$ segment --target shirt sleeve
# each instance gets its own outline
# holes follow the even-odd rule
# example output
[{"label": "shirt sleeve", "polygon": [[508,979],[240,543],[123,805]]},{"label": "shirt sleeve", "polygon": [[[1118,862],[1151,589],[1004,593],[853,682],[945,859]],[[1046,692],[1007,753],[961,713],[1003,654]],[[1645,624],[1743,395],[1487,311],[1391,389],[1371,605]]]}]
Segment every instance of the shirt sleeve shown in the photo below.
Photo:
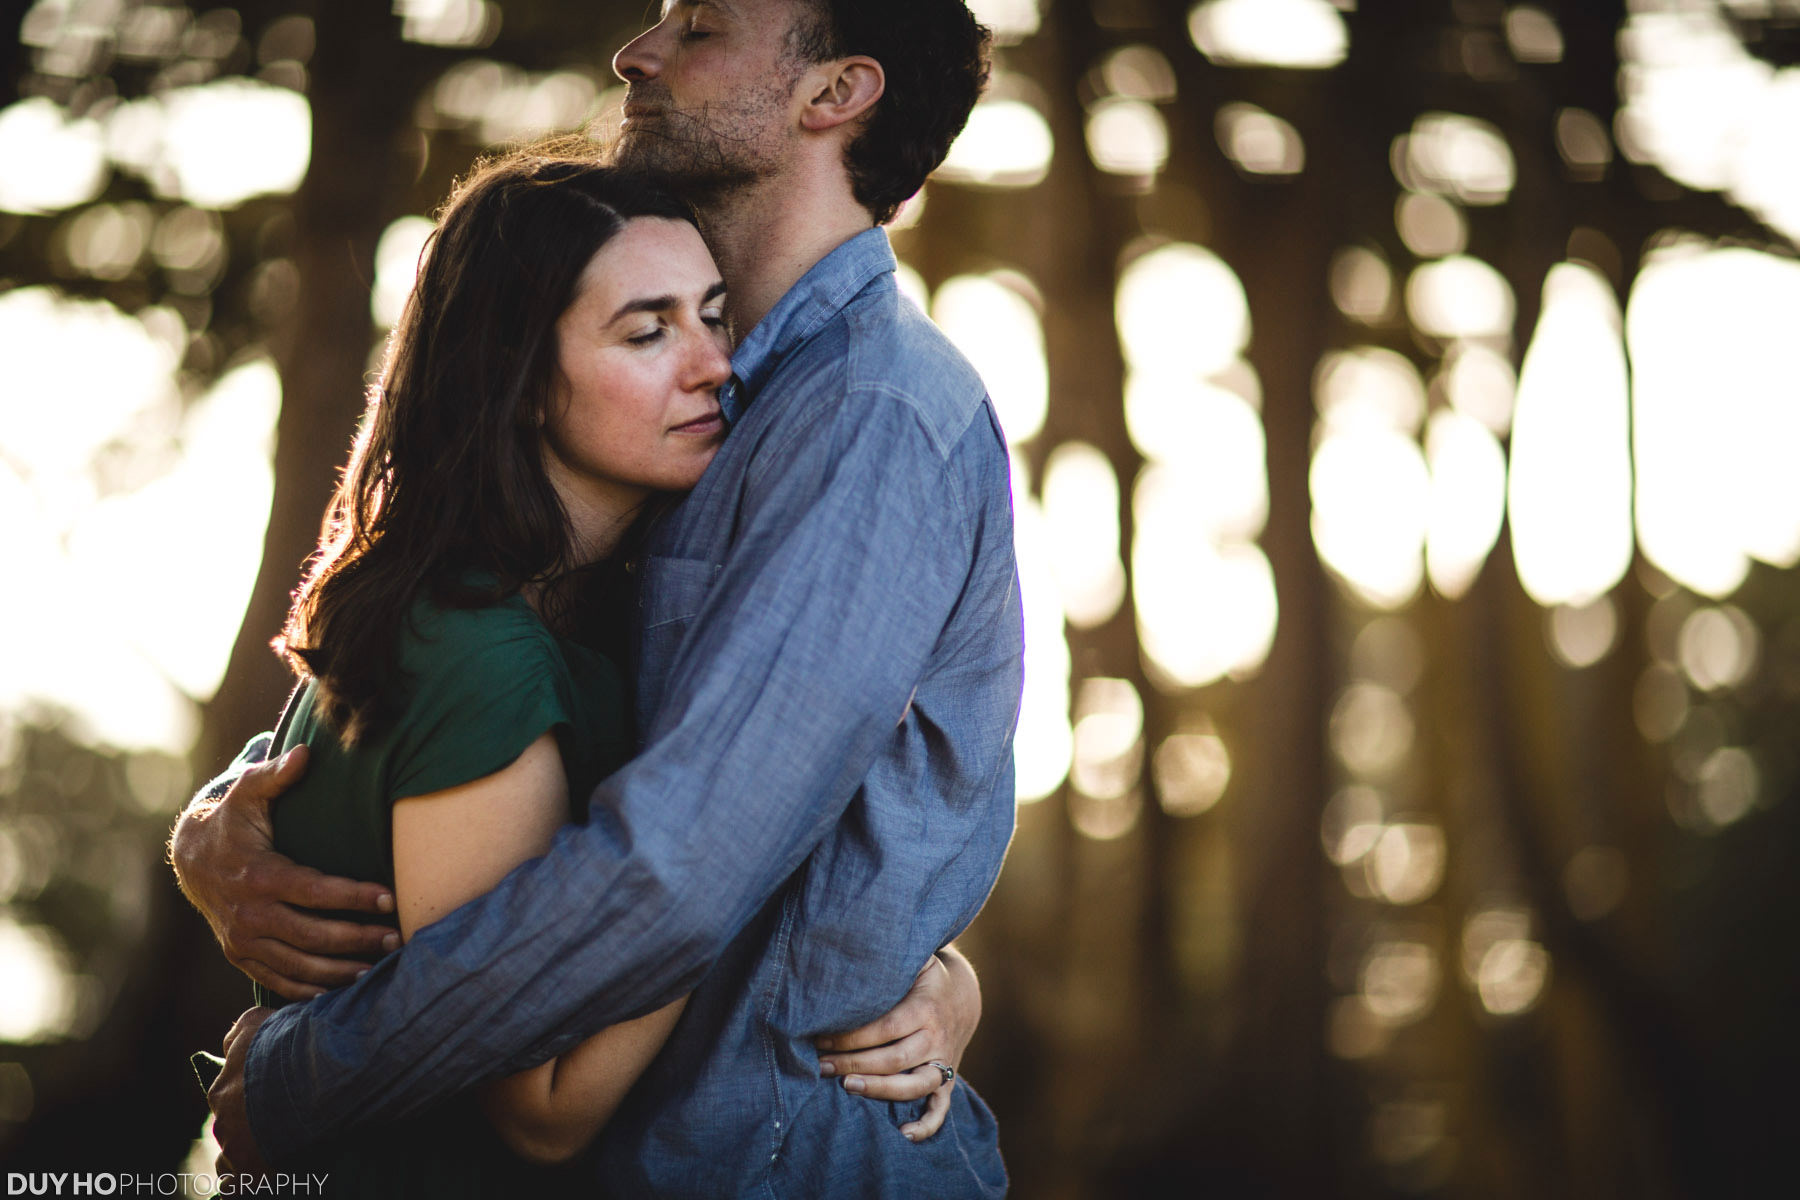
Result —
[{"label": "shirt sleeve", "polygon": [[775,468],[751,477],[732,551],[685,638],[642,753],[600,787],[587,824],[563,829],[547,856],[515,871],[495,890],[430,927],[352,986],[275,1014],[254,1040],[246,1066],[249,1112],[259,1144],[273,1163],[352,1124],[402,1117],[475,1083],[560,1054],[600,1028],[650,1009],[691,988],[727,943],[834,825],[904,711],[969,575],[972,554],[963,498],[945,457],[906,400],[880,392],[827,407],[780,446],[758,451]]},{"label": "shirt sleeve", "polygon": [[274,740],[273,733],[263,732],[255,735],[249,740],[225,770],[202,786],[196,794],[195,800],[220,800],[241,775],[250,768],[267,760]]},{"label": "shirt sleeve", "polygon": [[384,793],[396,800],[443,790],[489,776],[514,762],[537,737],[571,721],[566,670],[548,632],[528,612],[505,604],[473,609],[435,610],[417,632],[408,636],[403,662],[409,676],[409,695],[387,763]]}]

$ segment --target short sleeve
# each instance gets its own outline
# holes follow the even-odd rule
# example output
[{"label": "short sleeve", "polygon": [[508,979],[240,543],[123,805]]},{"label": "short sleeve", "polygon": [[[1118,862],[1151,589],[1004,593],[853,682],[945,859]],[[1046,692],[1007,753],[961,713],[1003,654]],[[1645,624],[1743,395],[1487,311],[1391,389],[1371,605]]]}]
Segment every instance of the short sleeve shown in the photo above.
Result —
[{"label": "short sleeve", "polygon": [[383,792],[393,800],[435,792],[486,777],[510,765],[542,734],[573,723],[574,706],[568,667],[552,635],[522,603],[506,603],[478,609],[420,610],[403,640],[401,663],[408,676],[407,704],[398,720]]}]

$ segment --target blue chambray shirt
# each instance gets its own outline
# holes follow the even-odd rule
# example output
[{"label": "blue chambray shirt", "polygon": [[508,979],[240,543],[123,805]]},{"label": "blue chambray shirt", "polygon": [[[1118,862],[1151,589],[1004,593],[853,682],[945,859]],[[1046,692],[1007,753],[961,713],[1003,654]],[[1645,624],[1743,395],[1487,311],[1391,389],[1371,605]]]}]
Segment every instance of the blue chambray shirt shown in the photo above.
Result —
[{"label": "blue chambray shirt", "polygon": [[274,1014],[255,1038],[246,1066],[249,1111],[259,1144],[275,1163],[350,1125],[408,1115],[468,1086],[565,1052],[594,1031],[694,991],[675,1033],[589,1154],[599,1188],[616,1196],[1000,1196],[1007,1186],[991,1112],[961,1079],[942,1132],[916,1145],[897,1132],[924,1107],[866,1100],[819,1076],[813,1036],[860,1026],[897,1004],[923,962],[973,920],[994,882],[1014,824],[1012,740],[1022,685],[1022,636],[1005,443],[979,376],[896,287],[886,235],[877,228],[849,240],[816,265],[741,343],[721,402],[733,430],[697,488],[659,528],[642,566],[638,689],[643,752],[596,790],[587,825],[565,827],[546,856],[517,868],[498,888],[423,931],[352,986]]}]

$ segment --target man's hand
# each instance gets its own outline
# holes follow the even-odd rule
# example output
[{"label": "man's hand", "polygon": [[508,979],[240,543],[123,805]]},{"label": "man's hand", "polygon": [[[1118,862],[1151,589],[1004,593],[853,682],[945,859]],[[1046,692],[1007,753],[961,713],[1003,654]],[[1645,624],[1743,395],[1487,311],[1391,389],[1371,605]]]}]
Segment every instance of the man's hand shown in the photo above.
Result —
[{"label": "man's hand", "polygon": [[872,1099],[902,1101],[931,1097],[920,1119],[900,1128],[911,1141],[922,1141],[939,1131],[948,1112],[954,1080],[946,1080],[937,1063],[956,1069],[982,1015],[979,984],[968,960],[952,946],[929,959],[901,1004],[874,1022],[848,1033],[819,1038],[821,1075],[843,1077],[845,1089]]},{"label": "man's hand", "polygon": [[221,1149],[216,1171],[221,1176],[240,1174],[259,1176],[266,1174],[268,1167],[255,1143],[249,1124],[244,1087],[244,1066],[250,1044],[257,1029],[275,1010],[264,1007],[254,1007],[245,1011],[224,1037],[225,1064],[206,1094],[214,1116],[214,1137]]},{"label": "man's hand", "polygon": [[296,863],[272,850],[271,800],[298,781],[305,769],[306,749],[298,746],[276,761],[248,768],[218,801],[196,798],[181,815],[171,836],[169,857],[182,890],[209,923],[229,962],[252,978],[287,999],[303,1000],[352,981],[367,968],[367,962],[340,956],[379,954],[398,947],[398,934],[389,928],[315,916],[302,909],[332,909],[384,914],[394,912],[393,896],[385,886],[326,875]]}]

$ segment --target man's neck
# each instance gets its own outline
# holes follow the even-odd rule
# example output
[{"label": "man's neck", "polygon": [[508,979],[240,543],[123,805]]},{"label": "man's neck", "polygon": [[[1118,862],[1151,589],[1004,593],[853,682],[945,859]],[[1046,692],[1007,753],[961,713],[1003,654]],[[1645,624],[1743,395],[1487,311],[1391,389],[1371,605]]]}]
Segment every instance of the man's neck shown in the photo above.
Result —
[{"label": "man's neck", "polygon": [[707,242],[729,287],[729,304],[737,337],[746,336],[807,271],[844,242],[874,226],[868,211],[847,195],[830,194],[832,189],[815,190],[791,179],[772,178],[699,206]]}]

